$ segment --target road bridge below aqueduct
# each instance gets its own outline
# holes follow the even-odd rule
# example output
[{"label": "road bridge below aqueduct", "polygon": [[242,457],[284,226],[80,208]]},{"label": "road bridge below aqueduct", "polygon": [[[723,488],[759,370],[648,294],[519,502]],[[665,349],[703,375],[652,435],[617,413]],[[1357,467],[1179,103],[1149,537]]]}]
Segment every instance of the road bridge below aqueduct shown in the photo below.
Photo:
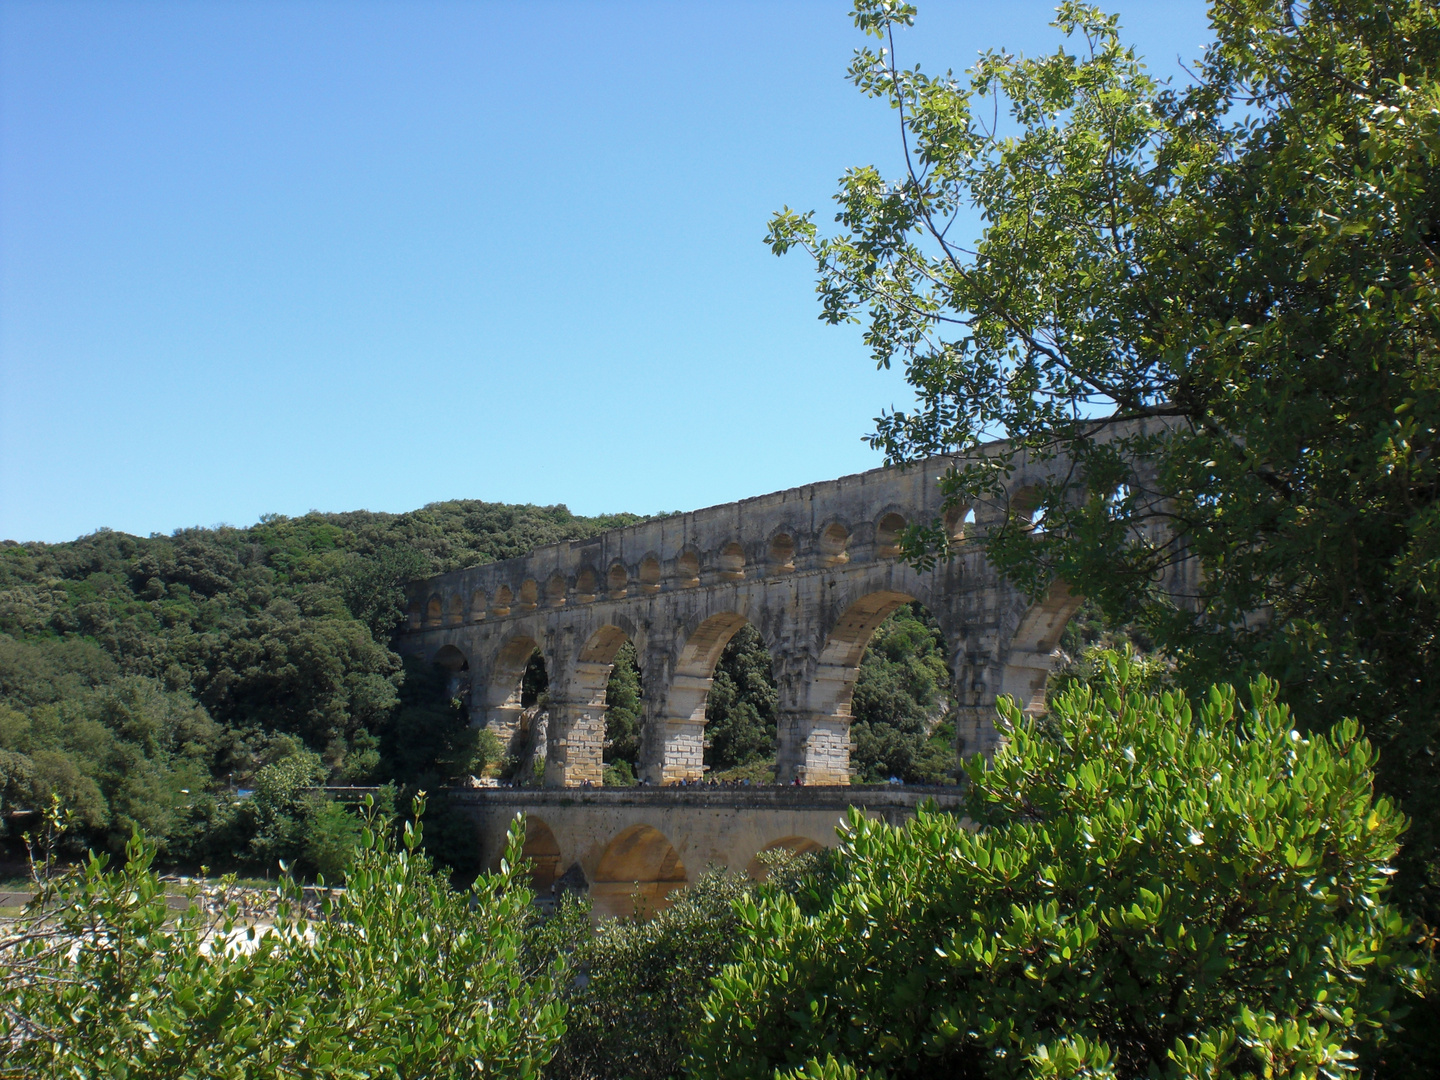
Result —
[{"label": "road bridge below aqueduct", "polygon": [[475,821],[483,864],[490,869],[498,867],[510,825],[519,812],[526,818],[525,854],[533,866],[534,885],[543,897],[563,878],[563,886],[589,893],[597,916],[629,915],[637,906],[653,909],[663,906],[667,893],[692,881],[709,866],[757,876],[761,852],[778,849],[801,853],[836,844],[836,830],[851,806],[896,825],[913,815],[922,800],[933,799],[941,810],[958,810],[961,798],[956,788],[830,786],[788,787],[666,787],[553,789],[487,788],[450,791],[450,803]]},{"label": "road bridge below aqueduct", "polygon": [[[917,599],[934,615],[946,639],[960,713],[955,726],[960,753],[989,752],[995,746],[994,702],[1005,693],[1032,710],[1042,708],[1047,677],[1057,663],[1059,635],[1081,601],[1059,583],[1037,603],[1001,578],[973,540],[1010,514],[1024,515],[1035,506],[1038,487],[1069,468],[1064,458],[1018,464],[1003,501],[944,510],[940,480],[957,460],[940,456],[903,468],[885,468],[604,532],[590,539],[549,545],[519,557],[410,583],[398,650],[448,666],[472,719],[513,743],[522,727],[521,680],[532,653],[542,653],[549,679],[544,783],[554,788],[602,784],[607,680],[617,651],[627,639],[635,644],[642,685],[641,775],[654,785],[702,777],[706,701],[716,663],[730,638],[749,621],[768,645],[779,695],[777,780],[841,785],[850,779],[850,705],[862,655],[873,632],[900,604]],[[923,573],[897,556],[904,528],[942,520],[953,542],[951,554]]]}]

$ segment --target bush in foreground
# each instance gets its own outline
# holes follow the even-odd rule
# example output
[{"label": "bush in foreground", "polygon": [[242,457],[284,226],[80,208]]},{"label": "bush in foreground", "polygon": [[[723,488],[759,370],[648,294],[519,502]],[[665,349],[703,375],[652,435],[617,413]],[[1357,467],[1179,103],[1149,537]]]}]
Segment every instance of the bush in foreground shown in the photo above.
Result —
[{"label": "bush in foreground", "polygon": [[93,856],[80,875],[60,882],[0,943],[0,1041],[6,1066],[22,1075],[147,1078],[404,1077],[408,1080],[489,1076],[533,1078],[550,1058],[565,1027],[559,982],[562,966],[527,949],[533,897],[517,875],[523,828],[513,828],[506,862],[499,874],[481,876],[467,894],[452,890],[420,851],[422,800],[416,799],[416,823],[406,825],[398,848],[372,812],[346,869],[346,889],[322,900],[318,917],[306,918],[302,890],[291,880],[282,885],[282,904],[273,930],[258,934],[237,928],[234,908],[219,918],[205,916],[195,904],[169,924],[163,884],[152,868],[155,846],[132,837],[124,866],[112,871],[105,855]]},{"label": "bush in foreground", "polygon": [[735,902],[750,891],[755,883],[711,869],[675,895],[670,906],[653,915],[611,920],[592,931],[582,901],[560,914],[559,921],[580,916],[571,956],[581,976],[570,990],[567,1029],[560,1051],[545,1073],[553,1080],[597,1080],[624,1077],[634,1080],[662,1080],[677,1075],[712,977],[736,955],[739,926]]},{"label": "bush in foreground", "polygon": [[1176,694],[1140,694],[1128,659],[1111,653],[1097,687],[1075,686],[1058,697],[1043,726],[1005,704],[1001,722],[1009,741],[992,762],[969,762],[971,831],[947,815],[926,812],[900,829],[851,813],[828,890],[809,899],[774,892],[741,901],[741,957],[717,977],[689,1064],[702,1077],[825,1076],[1089,1077],[1332,1076],[1352,1070],[1359,1050],[1379,1043],[1424,972],[1401,917],[1385,899],[1403,819],[1387,799],[1371,797],[1373,752],[1350,723],[1324,738],[1302,739],[1267,681],[1252,685],[1248,708],[1229,687],[1217,687],[1197,710]]}]

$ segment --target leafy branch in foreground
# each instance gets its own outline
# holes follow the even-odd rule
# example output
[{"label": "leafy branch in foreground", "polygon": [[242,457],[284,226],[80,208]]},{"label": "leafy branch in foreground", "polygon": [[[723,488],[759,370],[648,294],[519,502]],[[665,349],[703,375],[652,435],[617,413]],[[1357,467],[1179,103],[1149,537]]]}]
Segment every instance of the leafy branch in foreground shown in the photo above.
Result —
[{"label": "leafy branch in foreground", "polygon": [[826,888],[798,898],[778,892],[742,901],[742,954],[716,978],[690,1064],[700,1077],[821,1076],[1099,1077],[1338,1076],[1355,1070],[1357,1054],[1375,1049],[1422,988],[1430,960],[1388,898],[1390,868],[1405,821],[1388,799],[1371,797],[1372,750],[1350,722],[1324,737],[1303,738],[1267,680],[1251,686],[1248,705],[1229,687],[1215,687],[1198,709],[1175,693],[1143,694],[1127,657],[1112,653],[1095,684],[1063,691],[1043,724],[1003,703],[1006,743],[990,762],[970,760],[968,814],[978,829],[929,810],[899,829],[852,812]]},{"label": "leafy branch in foreground", "polygon": [[[1072,0],[1058,6],[1059,50],[1033,58],[988,51],[964,77],[900,66],[895,40],[916,19],[914,6],[894,0],[855,0],[855,24],[879,43],[859,50],[849,73],[863,94],[890,103],[901,123],[903,162],[892,179],[872,167],[851,169],[839,184],[835,232],[822,235],[811,214],[776,213],[767,240],[776,253],[803,248],[816,262],[823,319],[860,322],[878,364],[903,363],[917,406],[881,416],[872,440],[895,463],[1009,439],[955,469],[945,484],[950,510],[977,505],[994,523],[971,534],[1009,578],[1036,595],[1057,579],[1100,605],[1113,624],[1138,624],[1180,663],[1177,675],[1190,689],[1267,672],[1314,731],[1356,716],[1380,749],[1379,782],[1415,820],[1399,859],[1398,895],[1432,922],[1440,921],[1440,516],[1440,315],[1436,227],[1440,188],[1440,8],[1427,0],[1231,0],[1210,6],[1213,40],[1180,87],[1157,82],[1121,36],[1117,18]],[[1020,461],[1063,458],[1074,465],[1014,506],[1007,485]],[[921,563],[949,554],[948,531],[919,525],[907,537],[911,556]],[[1203,566],[1194,594],[1177,606],[1169,592],[1178,560],[1194,556]],[[977,239],[959,234],[970,211],[983,222]],[[1026,527],[1037,508],[1045,530]]]},{"label": "leafy branch in foreground", "polygon": [[423,796],[397,847],[389,824],[370,811],[346,872],[346,889],[323,894],[316,913],[296,881],[285,879],[274,926],[241,926],[234,903],[208,916],[194,903],[172,920],[161,879],[151,868],[156,849],[137,835],[129,842],[123,867],[110,870],[107,855],[93,855],[82,871],[59,881],[0,942],[5,978],[0,990],[0,1035],[8,1067],[74,1077],[442,1077],[481,1076],[534,1077],[551,1057],[565,1026],[558,984],[564,961],[533,958],[526,948],[533,896],[520,882],[523,826],[514,826],[500,873],[481,876],[467,894],[453,890],[420,851]]}]

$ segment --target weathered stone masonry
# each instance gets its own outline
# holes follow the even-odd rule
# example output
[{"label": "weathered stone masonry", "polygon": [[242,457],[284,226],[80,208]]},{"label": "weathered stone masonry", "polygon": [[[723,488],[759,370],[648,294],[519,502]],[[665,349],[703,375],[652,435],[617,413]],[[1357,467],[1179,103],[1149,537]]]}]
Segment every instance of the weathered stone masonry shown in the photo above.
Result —
[{"label": "weathered stone masonry", "polygon": [[452,670],[473,718],[509,741],[519,728],[521,675],[532,652],[541,650],[551,680],[545,783],[556,788],[602,783],[606,684],[616,652],[628,637],[636,646],[643,686],[642,774],[656,784],[703,776],[704,712],[715,664],[729,639],[748,620],[769,646],[780,697],[778,779],[825,785],[849,782],[850,704],[861,656],[874,630],[901,603],[918,599],[934,614],[947,640],[961,712],[956,727],[960,753],[987,752],[994,747],[993,704],[1001,693],[1039,709],[1062,629],[1080,602],[1060,582],[1037,604],[1000,578],[976,544],[965,542],[1028,501],[1027,492],[1066,464],[1057,460],[1021,467],[1011,476],[1009,506],[982,505],[951,512],[945,522],[955,542],[954,556],[922,574],[897,557],[900,532],[910,523],[934,521],[941,510],[940,478],[954,461],[942,456],[902,469],[880,469],[614,530],[588,540],[543,546],[528,555],[412,583],[408,588],[408,622],[397,640],[400,651],[438,661]]},{"label": "weathered stone masonry", "polygon": [[598,916],[629,915],[637,905],[656,910],[666,905],[668,894],[709,866],[758,877],[764,852],[779,849],[803,853],[832,845],[849,809],[900,825],[926,800],[942,811],[959,812],[962,800],[958,788],[884,787],[689,787],[562,790],[490,788],[452,791],[449,800],[474,821],[481,862],[496,869],[505,848],[506,835],[517,814],[525,814],[524,856],[531,864],[532,883],[543,898],[557,885],[588,893]]}]

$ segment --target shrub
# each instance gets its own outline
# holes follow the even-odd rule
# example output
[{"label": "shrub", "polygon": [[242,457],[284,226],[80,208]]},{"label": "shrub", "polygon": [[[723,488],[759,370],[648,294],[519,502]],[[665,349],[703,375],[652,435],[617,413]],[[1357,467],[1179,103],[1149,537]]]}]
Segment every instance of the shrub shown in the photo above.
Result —
[{"label": "shrub", "polygon": [[781,848],[759,855],[768,876],[764,884],[709,868],[694,883],[669,895],[670,905],[662,910],[592,925],[588,900],[566,893],[557,912],[540,927],[534,937],[541,955],[568,954],[579,974],[568,990],[567,1030],[560,1049],[545,1073],[553,1080],[590,1080],[594,1078],[665,1078],[679,1075],[689,1038],[701,1020],[703,1004],[714,976],[737,955],[740,943],[739,901],[757,892],[814,890],[828,880],[828,864],[824,853],[795,854]]},{"label": "shrub", "polygon": [[306,797],[304,861],[308,869],[312,869],[326,879],[337,883],[345,880],[345,868],[352,858],[354,847],[361,837],[362,826],[358,818],[343,806],[322,795],[312,794]]},{"label": "shrub", "polygon": [[603,785],[607,787],[632,787],[639,783],[630,762],[622,758],[618,758],[604,766],[603,777]]},{"label": "shrub", "polygon": [[742,901],[740,961],[719,974],[689,1063],[698,1077],[755,1077],[792,1069],[797,1076],[1105,1076],[1337,1075],[1352,1068],[1357,1050],[1394,1024],[1404,992],[1417,986],[1425,968],[1386,892],[1403,820],[1388,800],[1371,797],[1373,753],[1351,722],[1324,738],[1302,739],[1268,681],[1252,685],[1248,709],[1229,687],[1216,687],[1198,709],[1176,694],[1142,695],[1126,657],[1109,654],[1097,687],[1073,686],[1058,696],[1043,727],[1004,702],[1001,727],[1009,739],[991,762],[969,761],[968,811],[977,829],[929,809],[899,829],[851,813],[828,887],[805,899],[777,892]]},{"label": "shrub", "polygon": [[[673,896],[673,904],[648,918],[641,916],[609,921],[574,943],[573,961],[583,976],[571,990],[567,1032],[546,1076],[571,1080],[626,1077],[638,1080],[660,1080],[677,1075],[711,978],[736,955],[738,923],[735,903],[754,883],[712,869]],[[559,915],[564,917],[577,901],[567,900]]]},{"label": "shrub", "polygon": [[[220,917],[206,917],[195,904],[169,926],[163,884],[151,867],[156,848],[134,835],[123,867],[111,871],[105,855],[93,856],[80,875],[60,882],[0,944],[0,1043],[17,1074],[72,1077],[227,1078],[402,1076],[414,1080],[480,1076],[535,1077],[554,1051],[564,1025],[559,960],[536,964],[526,946],[533,897],[517,874],[524,827],[513,829],[503,872],[480,877],[468,894],[453,891],[420,853],[422,800],[417,800],[415,824],[407,824],[398,848],[372,811],[346,870],[347,890],[323,900],[319,918],[306,918],[299,885],[287,878],[275,927],[260,934],[237,927],[233,905]],[[216,935],[248,947],[214,945]]]}]

